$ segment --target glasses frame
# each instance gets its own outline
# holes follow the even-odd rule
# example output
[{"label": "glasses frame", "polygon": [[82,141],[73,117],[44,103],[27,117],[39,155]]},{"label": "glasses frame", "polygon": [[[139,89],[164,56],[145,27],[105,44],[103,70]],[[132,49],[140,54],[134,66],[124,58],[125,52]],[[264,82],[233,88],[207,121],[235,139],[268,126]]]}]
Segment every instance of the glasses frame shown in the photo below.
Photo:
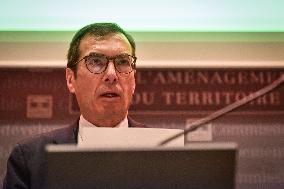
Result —
[{"label": "glasses frame", "polygon": [[[132,72],[136,69],[136,63],[137,57],[130,55],[126,53],[124,53],[114,56],[107,56],[103,54],[99,53],[89,53],[91,54],[87,55],[81,59],[76,62],[71,68],[76,66],[80,62],[83,60],[85,60],[85,65],[88,70],[89,71],[94,74],[100,74],[106,71],[106,69],[107,69],[110,62],[111,60],[113,63],[116,71],[117,71],[122,74],[128,74]],[[88,67],[87,62],[86,64],[86,59],[92,56],[94,56],[95,55],[102,55],[107,59],[107,63],[106,64],[105,69],[98,73],[95,73],[91,71]],[[126,55],[133,58],[133,63],[132,61],[131,66],[132,70],[128,72],[125,73],[120,71],[119,70],[116,66],[115,62],[114,60],[118,57],[122,55]]]}]

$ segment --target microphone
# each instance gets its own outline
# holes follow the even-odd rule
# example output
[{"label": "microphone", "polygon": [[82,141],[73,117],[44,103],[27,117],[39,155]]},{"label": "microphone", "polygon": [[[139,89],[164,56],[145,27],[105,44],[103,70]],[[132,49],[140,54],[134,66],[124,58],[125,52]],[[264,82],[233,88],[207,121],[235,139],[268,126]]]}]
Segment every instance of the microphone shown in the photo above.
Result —
[{"label": "microphone", "polygon": [[204,124],[216,119],[229,112],[237,108],[246,104],[255,99],[268,93],[276,88],[281,85],[284,81],[284,74],[281,74],[279,78],[270,84],[251,94],[221,109],[220,109],[213,113],[203,118],[197,120],[189,124],[187,129],[164,140],[158,144],[158,146],[162,146],[178,138],[179,137],[196,130]]}]

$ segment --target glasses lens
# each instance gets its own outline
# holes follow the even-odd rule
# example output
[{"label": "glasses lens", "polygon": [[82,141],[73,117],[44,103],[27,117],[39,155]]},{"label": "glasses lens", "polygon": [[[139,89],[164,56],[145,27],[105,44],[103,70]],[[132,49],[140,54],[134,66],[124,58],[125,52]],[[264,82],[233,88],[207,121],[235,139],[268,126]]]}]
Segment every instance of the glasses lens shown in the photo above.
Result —
[{"label": "glasses lens", "polygon": [[105,69],[107,65],[108,60],[107,60],[106,56],[102,55],[95,54],[97,55],[91,55],[88,57],[87,57],[85,61],[86,61],[86,65],[90,72],[95,73],[102,73]]},{"label": "glasses lens", "polygon": [[133,70],[132,65],[132,64],[134,60],[132,56],[125,54],[124,56],[124,54],[119,56],[114,59],[116,68],[119,72],[124,73],[128,73],[132,71]]}]

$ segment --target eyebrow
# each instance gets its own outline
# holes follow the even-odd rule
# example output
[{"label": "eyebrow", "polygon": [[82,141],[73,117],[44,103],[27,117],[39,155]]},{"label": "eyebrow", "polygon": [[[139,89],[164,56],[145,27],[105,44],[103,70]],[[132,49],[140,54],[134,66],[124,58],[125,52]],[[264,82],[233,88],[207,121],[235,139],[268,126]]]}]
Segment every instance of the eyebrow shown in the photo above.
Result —
[{"label": "eyebrow", "polygon": [[92,52],[90,53],[88,53],[90,54],[86,56],[94,56],[99,55],[100,56],[104,56],[108,58],[113,58],[123,55],[128,55],[133,56],[127,53],[123,53],[113,56],[108,56],[102,53]]}]

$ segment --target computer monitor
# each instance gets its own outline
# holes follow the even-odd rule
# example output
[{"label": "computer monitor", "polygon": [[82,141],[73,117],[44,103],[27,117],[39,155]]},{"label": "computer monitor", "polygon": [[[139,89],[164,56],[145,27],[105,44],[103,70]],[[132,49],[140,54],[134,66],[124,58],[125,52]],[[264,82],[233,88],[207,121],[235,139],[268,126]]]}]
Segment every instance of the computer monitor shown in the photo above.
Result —
[{"label": "computer monitor", "polygon": [[184,147],[165,147],[143,148],[132,149],[122,148],[115,149],[107,148],[102,149],[86,147],[81,147],[69,145],[57,145],[47,146],[48,186],[53,189],[191,189],[233,189],[235,184],[237,146],[233,143],[197,143],[188,145]]}]

